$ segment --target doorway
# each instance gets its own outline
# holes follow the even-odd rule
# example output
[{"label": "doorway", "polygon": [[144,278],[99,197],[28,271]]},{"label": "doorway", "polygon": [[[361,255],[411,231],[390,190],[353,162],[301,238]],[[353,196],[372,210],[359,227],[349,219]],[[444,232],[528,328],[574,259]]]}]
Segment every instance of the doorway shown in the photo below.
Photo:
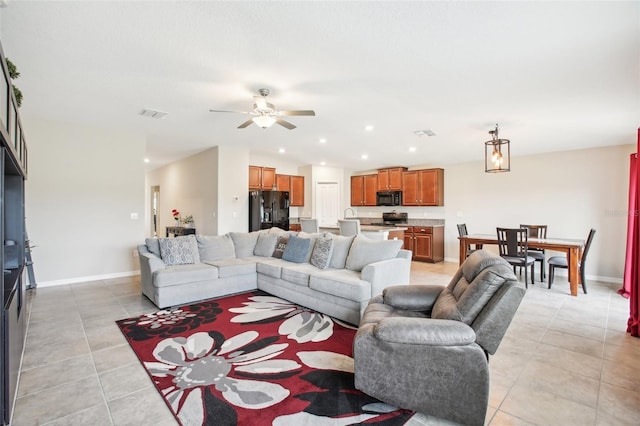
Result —
[{"label": "doorway", "polygon": [[339,184],[336,182],[318,182],[316,185],[315,217],[317,218],[319,227],[336,227],[338,224],[340,205],[340,197]]},{"label": "doorway", "polygon": [[158,226],[160,222],[159,213],[159,209],[160,199],[159,201],[160,193],[160,186],[151,186],[151,214],[152,218],[151,225],[151,235],[154,237],[158,237]]}]

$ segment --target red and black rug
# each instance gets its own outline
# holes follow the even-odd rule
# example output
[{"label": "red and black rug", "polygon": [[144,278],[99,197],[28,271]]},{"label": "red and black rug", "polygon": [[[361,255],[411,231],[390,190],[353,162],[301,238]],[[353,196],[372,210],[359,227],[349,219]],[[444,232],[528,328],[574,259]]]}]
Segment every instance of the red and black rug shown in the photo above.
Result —
[{"label": "red and black rug", "polygon": [[355,389],[353,371],[352,344],[356,329],[335,319],[261,292],[255,291],[118,321],[118,325],[167,404],[182,425],[257,425],[348,425],[359,424],[393,426],[404,424],[414,413],[387,405]]}]

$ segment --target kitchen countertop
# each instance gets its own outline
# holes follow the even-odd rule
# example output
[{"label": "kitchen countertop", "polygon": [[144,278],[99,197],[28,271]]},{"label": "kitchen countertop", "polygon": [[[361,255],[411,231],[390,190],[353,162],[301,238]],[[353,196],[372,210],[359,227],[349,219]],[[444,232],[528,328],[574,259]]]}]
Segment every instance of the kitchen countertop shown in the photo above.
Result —
[{"label": "kitchen countertop", "polygon": [[[438,227],[446,225],[444,219],[415,219],[409,218],[407,224],[398,225],[402,228],[403,226],[405,231],[407,226],[419,226]],[[371,225],[371,223],[381,222],[383,220],[380,218],[372,218],[368,217],[366,218],[347,218],[350,219],[359,219],[361,223],[361,228],[364,226],[375,226],[381,228],[390,228],[386,226],[384,227],[381,226]],[[305,219],[305,217],[300,218],[289,218],[291,224],[299,224],[301,219]],[[323,227],[322,228],[332,229],[335,227]],[[334,228],[337,229],[337,226]]]},{"label": "kitchen countertop", "polygon": [[[400,226],[388,226],[366,225],[361,225],[361,231],[368,232],[382,232],[401,231],[405,231],[409,228]],[[319,230],[337,230],[340,228],[337,226],[321,226]]]}]

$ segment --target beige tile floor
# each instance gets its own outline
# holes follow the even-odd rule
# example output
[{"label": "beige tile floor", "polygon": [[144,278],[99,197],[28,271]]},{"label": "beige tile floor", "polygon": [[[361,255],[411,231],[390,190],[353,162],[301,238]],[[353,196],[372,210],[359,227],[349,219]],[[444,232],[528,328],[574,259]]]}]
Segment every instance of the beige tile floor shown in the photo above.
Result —
[{"label": "beige tile floor", "polygon": [[[640,340],[625,333],[629,301],[616,294],[617,285],[589,282],[589,295],[569,296],[567,280],[558,276],[551,291],[539,283],[529,289],[509,330],[495,356],[490,358],[491,388],[486,425],[637,425],[640,421]],[[29,323],[22,369],[12,426],[30,425],[176,425],[175,421],[113,321],[155,310],[153,304],[140,294],[139,277],[36,289],[28,294]],[[412,266],[412,283],[446,284],[457,268],[457,264],[444,262],[435,265],[414,262]],[[425,415],[417,415],[408,423],[413,426],[451,424]]]}]

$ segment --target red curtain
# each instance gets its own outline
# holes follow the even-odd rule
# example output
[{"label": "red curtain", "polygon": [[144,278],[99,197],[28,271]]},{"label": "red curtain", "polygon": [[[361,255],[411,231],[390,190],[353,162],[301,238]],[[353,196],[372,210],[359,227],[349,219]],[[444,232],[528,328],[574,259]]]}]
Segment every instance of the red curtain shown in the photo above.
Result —
[{"label": "red curtain", "polygon": [[631,154],[630,163],[629,198],[627,241],[623,287],[617,292],[630,299],[630,314],[627,331],[634,337],[640,337],[639,333],[640,321],[640,285],[639,281],[640,275],[640,226],[638,214],[639,210],[640,192],[640,175],[638,175],[637,162],[637,153],[640,152],[640,127],[638,130],[638,149],[636,154]]}]

